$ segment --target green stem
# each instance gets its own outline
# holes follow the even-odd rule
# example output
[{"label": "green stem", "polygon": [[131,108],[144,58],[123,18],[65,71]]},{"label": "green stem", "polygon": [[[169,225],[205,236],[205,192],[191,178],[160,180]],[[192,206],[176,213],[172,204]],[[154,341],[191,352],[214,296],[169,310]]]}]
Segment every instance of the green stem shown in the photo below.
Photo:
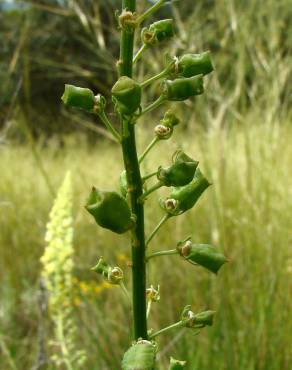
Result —
[{"label": "green stem", "polygon": [[152,300],[150,299],[147,304],[147,318],[148,320],[149,316],[151,310]]},{"label": "green stem", "polygon": [[168,76],[169,72],[169,71],[170,70],[166,69],[164,70],[158,74],[144,81],[140,84],[141,88],[144,88],[150,84],[160,79]]},{"label": "green stem", "polygon": [[160,182],[158,182],[147,190],[143,194],[139,199],[140,202],[143,202],[149,194],[150,194],[164,185],[164,184],[159,181]]},{"label": "green stem", "polygon": [[165,102],[166,100],[166,98],[165,97],[161,95],[159,98],[152,103],[150,104],[145,108],[141,112],[139,116],[143,116],[142,115],[147,113],[155,109]]},{"label": "green stem", "polygon": [[[122,147],[124,164],[126,172],[128,186],[131,190],[129,196],[131,211],[136,217],[136,224],[132,231],[131,239],[132,261],[132,274],[133,286],[132,293],[134,332],[134,339],[142,338],[147,340],[146,295],[146,273],[145,250],[144,215],[144,209],[143,204],[138,201],[143,192],[142,182],[138,160],[136,147],[135,130],[135,125],[132,125],[129,120],[123,118],[121,122],[122,128]],[[121,33],[119,72],[120,76],[125,76],[132,77],[132,68],[134,37],[134,29],[123,29]],[[136,0],[123,0],[123,8],[133,12],[136,10]]]},{"label": "green stem", "polygon": [[121,136],[115,129],[112,125],[108,118],[107,117],[105,113],[106,112],[101,112],[100,114],[99,112],[99,117],[102,121],[106,127],[112,134],[116,140],[120,143],[121,143]]},{"label": "green stem", "polygon": [[141,163],[144,159],[153,146],[159,141],[159,138],[157,137],[155,137],[146,148],[142,154],[139,158],[139,164],[141,164]]},{"label": "green stem", "polygon": [[166,214],[161,220],[152,232],[148,238],[146,242],[146,248],[152,239],[162,226],[171,216],[170,214]]},{"label": "green stem", "polygon": [[144,182],[150,178],[158,174],[156,173],[159,171],[155,171],[142,177],[142,181]]},{"label": "green stem", "polygon": [[181,321],[178,322],[173,324],[160,330],[156,332],[155,332],[149,336],[149,339],[152,339],[159,335],[167,332],[171,330],[184,327],[184,323]]},{"label": "green stem", "polygon": [[136,21],[137,23],[138,24],[142,23],[148,16],[152,14],[160,8],[166,1],[167,0],[159,0],[151,7],[147,10],[141,15],[138,17]]},{"label": "green stem", "polygon": [[131,302],[131,297],[130,299],[129,293],[124,283],[122,282],[121,281],[119,285],[120,287],[124,293],[128,301]]},{"label": "green stem", "polygon": [[174,255],[178,254],[178,251],[176,249],[172,249],[172,250],[161,251],[155,252],[151,254],[150,254],[146,257],[146,261],[147,261],[152,258],[161,256],[170,255]]},{"label": "green stem", "polygon": [[148,48],[146,44],[143,44],[136,54],[135,55],[133,59],[133,64],[134,64],[139,60],[146,49]]}]

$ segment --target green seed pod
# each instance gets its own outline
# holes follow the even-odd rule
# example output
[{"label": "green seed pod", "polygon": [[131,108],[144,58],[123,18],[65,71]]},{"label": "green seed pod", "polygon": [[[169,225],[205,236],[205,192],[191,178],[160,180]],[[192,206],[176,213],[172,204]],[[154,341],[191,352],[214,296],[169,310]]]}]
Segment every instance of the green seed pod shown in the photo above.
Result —
[{"label": "green seed pod", "polygon": [[228,262],[227,261],[226,257],[221,253],[213,246],[208,244],[193,244],[190,239],[188,239],[178,243],[177,249],[181,256],[191,263],[199,265],[204,267],[210,271],[216,274],[224,263]]},{"label": "green seed pod", "polygon": [[139,84],[132,79],[126,76],[121,76],[112,88],[112,94],[116,104],[117,108],[121,114],[125,114],[127,115],[132,114],[140,107],[141,97],[141,88]]},{"label": "green seed pod", "polygon": [[206,311],[196,314],[195,317],[195,325],[210,326],[212,326],[215,313],[215,311],[214,311],[208,310],[210,311]]},{"label": "green seed pod", "polygon": [[186,362],[187,361],[180,361],[175,359],[171,357],[170,359],[170,363],[169,370],[180,370],[184,368],[185,368]]},{"label": "green seed pod", "polygon": [[209,51],[199,54],[186,54],[179,58],[177,66],[178,71],[179,75],[180,75],[184,77],[191,77],[202,74],[203,75],[204,75],[208,74],[214,70],[210,56],[210,52]]},{"label": "green seed pod", "polygon": [[179,78],[172,80],[165,80],[162,85],[162,94],[167,100],[174,101],[182,101],[187,99],[193,96],[202,94],[204,92],[203,81],[203,75],[193,76],[195,77],[185,78]]},{"label": "green seed pod", "polygon": [[122,363],[122,370],[154,370],[156,351],[155,345],[150,342],[146,340],[140,340],[130,347],[124,355]]},{"label": "green seed pod", "polygon": [[173,163],[169,168],[164,168],[160,166],[158,169],[157,177],[160,182],[165,186],[183,186],[188,184],[194,177],[195,172],[198,165],[198,161],[195,161],[189,157],[182,151],[177,151],[173,158]]},{"label": "green seed pod", "polygon": [[87,203],[85,207],[90,214],[92,214],[97,224],[116,233],[120,234],[125,232],[132,228],[134,223],[133,219],[131,218],[131,214],[130,209],[124,197],[115,192],[105,191],[100,191],[95,188],[93,188],[89,197]]},{"label": "green seed pod", "polygon": [[142,41],[145,45],[150,46],[156,45],[164,41],[169,39],[174,36],[174,32],[173,19],[165,19],[153,23],[147,28],[143,28],[141,35]]},{"label": "green seed pod", "polygon": [[186,185],[181,187],[173,188],[173,189],[169,197],[165,200],[160,200],[160,204],[163,209],[172,216],[176,216],[181,214],[192,208],[196,203],[205,190],[211,185],[206,178],[202,174],[198,168],[196,169],[195,175],[193,179],[190,183]]},{"label": "green seed pod", "polygon": [[124,197],[126,198],[128,190],[127,191],[128,187],[127,182],[126,172],[124,169],[120,175],[119,182],[120,191],[123,196]]},{"label": "green seed pod", "polygon": [[75,86],[66,84],[65,86],[65,90],[61,98],[65,105],[85,110],[91,113],[93,109],[95,104],[95,98],[94,94],[91,89],[78,87]]}]

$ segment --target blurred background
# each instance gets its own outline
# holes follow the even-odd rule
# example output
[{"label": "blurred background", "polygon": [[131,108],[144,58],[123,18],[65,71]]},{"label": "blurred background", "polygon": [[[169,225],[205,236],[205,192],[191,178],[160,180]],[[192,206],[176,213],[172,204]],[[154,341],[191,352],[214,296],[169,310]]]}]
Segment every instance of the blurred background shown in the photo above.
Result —
[{"label": "blurred background", "polygon": [[[176,111],[182,123],[171,140],[158,145],[143,164],[143,173],[169,163],[173,152],[179,147],[199,161],[204,172],[213,184],[195,209],[165,225],[153,244],[153,250],[174,248],[177,242],[190,234],[196,242],[215,244],[230,260],[217,277],[170,257],[153,262],[149,268],[149,284],[161,286],[161,301],[154,305],[149,325],[156,329],[177,321],[184,304],[192,304],[195,310],[212,309],[217,311],[215,324],[197,336],[187,332],[167,335],[159,340],[159,365],[165,370],[170,355],[188,360],[188,370],[290,370],[292,361],[291,279],[292,269],[291,236],[292,224],[292,111],[291,107],[292,59],[292,5],[290,0],[183,0],[164,5],[148,22],[161,18],[175,18],[176,37],[170,42],[147,53],[135,69],[135,77],[140,81],[162,70],[165,54],[180,55],[185,52],[211,51],[215,70],[207,79],[205,95],[176,105]],[[129,343],[130,307],[119,289],[110,289],[88,270],[101,254],[125,269],[127,285],[130,280],[128,262],[130,258],[127,239],[96,227],[82,208],[92,184],[107,189],[117,189],[122,163],[120,150],[99,121],[88,115],[65,108],[59,101],[66,83],[82,86],[109,97],[111,88],[117,77],[115,64],[118,57],[119,37],[115,12],[120,6],[120,0],[0,0],[0,316],[0,370],[27,370],[36,365],[40,349],[39,327],[38,290],[46,226],[55,195],[67,171],[71,171],[73,187],[74,247],[74,319],[77,324],[77,347],[86,350],[84,369],[115,370],[120,368],[120,360]],[[164,107],[140,121],[137,131],[139,152],[153,137],[153,129],[163,115]],[[146,213],[146,232],[150,231],[161,217],[156,195],[149,197]],[[159,95],[159,83],[147,89],[142,102],[149,102]],[[138,11],[144,11],[152,1],[138,0]],[[45,342],[45,353],[50,354],[50,344]]]}]

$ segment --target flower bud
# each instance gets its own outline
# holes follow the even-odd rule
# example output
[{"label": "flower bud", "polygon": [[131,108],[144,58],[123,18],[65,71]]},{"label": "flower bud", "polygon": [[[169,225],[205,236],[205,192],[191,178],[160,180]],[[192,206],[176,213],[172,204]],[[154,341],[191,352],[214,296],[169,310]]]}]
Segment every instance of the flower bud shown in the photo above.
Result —
[{"label": "flower bud", "polygon": [[152,342],[145,340],[139,340],[129,348],[124,355],[122,363],[122,370],[153,370],[155,363],[156,351],[156,347]]},{"label": "flower bud", "polygon": [[115,285],[120,284],[120,283],[123,278],[124,277],[123,272],[119,267],[111,267],[108,263],[104,261],[103,257],[100,257],[98,263],[91,269],[97,273],[102,275],[109,283]]},{"label": "flower bud", "polygon": [[213,323],[213,318],[215,314],[215,311],[206,311],[196,314],[191,310],[191,306],[187,305],[183,310],[183,311],[181,315],[181,320],[187,328],[200,328],[206,326],[211,326]]},{"label": "flower bud", "polygon": [[146,45],[152,46],[169,39],[174,36],[174,34],[173,19],[165,19],[153,23],[147,28],[143,29],[141,34],[142,42]]},{"label": "flower bud", "polygon": [[186,362],[187,361],[180,361],[175,359],[171,357],[170,359],[170,363],[169,370],[180,370],[184,368],[185,368]]},{"label": "flower bud", "polygon": [[152,301],[154,302],[158,302],[160,299],[160,294],[159,289],[160,291],[159,284],[157,289],[155,289],[151,284],[151,287],[147,289],[146,290],[146,297],[147,299]]},{"label": "flower bud", "polygon": [[95,188],[93,188],[89,197],[87,203],[85,207],[89,213],[93,216],[97,224],[103,227],[119,234],[123,233],[127,231],[133,227],[134,222],[131,216],[130,209],[124,197],[115,192],[105,191],[100,191]]},{"label": "flower bud", "polygon": [[171,110],[169,110],[165,113],[164,117],[160,122],[160,124],[155,127],[154,131],[157,138],[161,140],[165,140],[170,138],[173,132],[173,127],[177,125],[180,121],[179,120]]},{"label": "flower bud", "polygon": [[194,177],[195,172],[198,165],[198,162],[188,157],[185,153],[181,151],[177,151],[173,159],[173,163],[170,167],[164,168],[160,166],[158,169],[157,177],[160,182],[165,186],[183,186],[189,183]]},{"label": "flower bud", "polygon": [[115,285],[120,284],[121,280],[123,280],[124,275],[122,270],[118,267],[114,267],[109,269],[107,278],[109,283]]},{"label": "flower bud", "polygon": [[125,171],[124,169],[120,175],[119,181],[120,191],[123,196],[124,197],[126,198],[128,190],[126,189],[128,189],[126,173],[126,169]]},{"label": "flower bud", "polygon": [[91,89],[78,87],[75,86],[66,84],[64,92],[61,98],[65,105],[70,106],[76,108],[82,109],[87,111],[92,112],[93,108],[95,104],[95,98],[94,94]]},{"label": "flower bud", "polygon": [[132,114],[140,107],[141,97],[141,87],[137,82],[130,78],[126,76],[121,76],[112,88],[112,94],[116,103],[118,109],[121,114],[125,114],[127,115]]},{"label": "flower bud", "polygon": [[198,54],[186,54],[179,58],[177,65],[178,72],[180,76],[187,77],[191,77],[202,74],[203,75],[204,75],[208,74],[214,70],[210,56],[210,52],[209,51]]},{"label": "flower bud", "polygon": [[163,90],[162,94],[167,100],[174,101],[182,101],[187,99],[193,96],[202,94],[204,92],[203,81],[203,75],[199,75],[194,77],[186,78],[179,78],[172,80],[165,80],[162,85]]},{"label": "flower bud", "polygon": [[160,201],[162,208],[168,213],[173,216],[176,216],[181,214],[192,208],[196,203],[205,190],[211,185],[206,178],[202,174],[198,168],[192,181],[188,184],[184,186],[180,187],[173,188],[173,189],[169,197],[164,201]]},{"label": "flower bud", "polygon": [[213,246],[208,244],[193,244],[189,237],[188,239],[178,243],[177,248],[179,254],[191,263],[199,265],[203,267],[216,274],[224,263],[228,262],[227,261],[226,257],[221,253]]}]

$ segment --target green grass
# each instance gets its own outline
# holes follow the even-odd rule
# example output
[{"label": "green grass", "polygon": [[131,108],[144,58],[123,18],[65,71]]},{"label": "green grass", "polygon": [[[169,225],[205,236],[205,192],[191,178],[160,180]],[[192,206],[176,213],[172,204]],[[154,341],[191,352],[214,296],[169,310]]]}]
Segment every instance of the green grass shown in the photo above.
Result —
[{"label": "green grass", "polygon": [[[166,369],[169,355],[188,360],[188,370],[288,370],[291,364],[291,293],[288,286],[292,271],[291,241],[292,219],[292,178],[291,174],[292,152],[292,128],[286,123],[263,124],[254,116],[246,117],[244,125],[235,125],[227,130],[213,128],[207,131],[191,128],[187,132],[179,131],[175,139],[158,145],[145,162],[144,168],[145,174],[159,164],[167,164],[175,148],[174,143],[177,138],[180,145],[189,154],[200,161],[204,171],[213,184],[195,209],[180,217],[169,221],[152,243],[151,250],[175,247],[176,242],[191,234],[196,241],[213,243],[229,257],[230,261],[216,277],[205,271],[187,264],[174,256],[151,260],[149,268],[149,284],[161,284],[161,302],[154,305],[150,323],[155,330],[177,320],[184,304],[192,304],[194,310],[215,309],[217,313],[214,326],[203,330],[196,338],[190,333],[173,333],[159,339],[161,369]],[[0,148],[0,280],[0,336],[1,370],[31,368],[37,349],[37,316],[36,293],[40,266],[39,259],[43,251],[45,227],[53,200],[29,147],[6,147]],[[100,255],[120,264],[127,272],[127,284],[130,271],[120,254],[129,256],[127,238],[118,236],[97,227],[82,208],[90,188],[94,184],[102,188],[114,188],[122,165],[119,151],[112,143],[102,142],[90,149],[81,138],[72,137],[67,140],[66,149],[59,149],[53,142],[39,153],[55,190],[60,184],[67,170],[71,168],[74,187],[74,201],[76,264],[76,275],[83,281],[100,280],[88,271]],[[76,309],[79,326],[80,347],[85,348],[88,354],[87,370],[119,370],[120,357],[129,344],[130,313],[128,304],[119,288],[101,291],[93,300],[85,293]],[[156,195],[151,195],[146,213],[147,233],[153,228],[162,213],[156,201]],[[143,148],[147,138],[139,146]]]}]

